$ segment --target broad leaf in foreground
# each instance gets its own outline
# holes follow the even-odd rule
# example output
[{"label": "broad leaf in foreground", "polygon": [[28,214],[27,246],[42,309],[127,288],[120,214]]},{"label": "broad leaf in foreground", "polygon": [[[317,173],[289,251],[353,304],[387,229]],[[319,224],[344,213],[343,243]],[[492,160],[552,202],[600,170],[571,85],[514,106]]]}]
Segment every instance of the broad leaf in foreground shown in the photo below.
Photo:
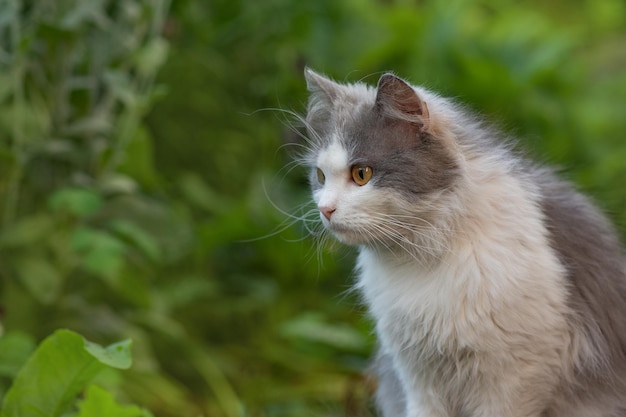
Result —
[{"label": "broad leaf in foreground", "polygon": [[1,417],[53,417],[60,416],[69,410],[75,398],[97,374],[108,366],[125,370],[131,365],[130,350],[130,340],[103,347],[87,341],[80,335],[68,330],[59,330],[45,339],[19,372],[3,401]]}]

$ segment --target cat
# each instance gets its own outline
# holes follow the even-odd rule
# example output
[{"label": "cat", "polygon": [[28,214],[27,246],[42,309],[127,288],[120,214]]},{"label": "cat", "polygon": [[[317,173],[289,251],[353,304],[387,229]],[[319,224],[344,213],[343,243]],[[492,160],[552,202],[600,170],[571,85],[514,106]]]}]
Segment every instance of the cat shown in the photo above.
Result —
[{"label": "cat", "polygon": [[310,171],[311,190],[325,229],[340,242],[358,247],[356,286],[374,321],[379,346],[373,368],[378,380],[375,401],[381,417],[603,417],[626,416],[626,276],[621,249],[616,233],[601,212],[569,183],[558,178],[553,171],[519,156],[508,139],[454,102],[388,73],[381,76],[375,89],[363,83],[342,84],[306,68],[305,77],[310,94],[306,114],[308,150],[303,158]]}]

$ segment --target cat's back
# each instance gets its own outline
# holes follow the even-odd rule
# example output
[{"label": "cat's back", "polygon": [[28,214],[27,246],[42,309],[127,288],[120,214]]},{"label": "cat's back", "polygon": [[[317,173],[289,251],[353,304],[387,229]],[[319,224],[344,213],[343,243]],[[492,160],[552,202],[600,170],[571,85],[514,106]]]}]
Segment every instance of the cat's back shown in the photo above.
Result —
[{"label": "cat's back", "polygon": [[[585,196],[577,192],[570,183],[557,179],[552,173],[542,169],[538,182],[541,192],[540,203],[551,246],[566,269],[571,297],[579,302],[586,304],[591,308],[596,300],[603,303],[602,307],[595,305],[597,311],[605,310],[607,315],[620,312],[622,314],[614,314],[615,321],[621,323],[626,331],[626,261],[616,232],[602,212]],[[606,304],[616,300],[618,305]]]},{"label": "cat's back", "polygon": [[[576,191],[571,184],[561,180],[546,170],[538,170],[535,177],[541,192],[540,203],[551,246],[566,270],[567,301],[573,315],[572,322],[575,331],[583,330],[586,340],[587,351],[578,365],[575,380],[566,381],[562,407],[572,408],[572,414],[577,406],[591,402],[604,405],[610,410],[616,407],[626,408],[626,263],[616,232],[604,215],[589,199]],[[554,415],[565,415],[560,412]]]}]

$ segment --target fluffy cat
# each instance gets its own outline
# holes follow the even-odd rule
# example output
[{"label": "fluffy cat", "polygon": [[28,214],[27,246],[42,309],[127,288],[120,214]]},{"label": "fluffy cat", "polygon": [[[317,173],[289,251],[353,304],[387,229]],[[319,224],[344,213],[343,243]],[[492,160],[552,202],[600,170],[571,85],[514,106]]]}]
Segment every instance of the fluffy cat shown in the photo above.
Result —
[{"label": "fluffy cat", "polygon": [[310,167],[311,190],[325,228],[339,241],[359,248],[356,285],[375,320],[379,349],[374,368],[379,380],[376,401],[382,417],[601,417],[626,416],[626,276],[621,249],[614,230],[598,209],[568,183],[558,179],[553,172],[520,158],[493,130],[449,100],[409,84],[392,74],[382,75],[375,89],[362,83],[340,84],[307,69],[305,74],[310,95],[306,118],[310,149],[304,160]]}]

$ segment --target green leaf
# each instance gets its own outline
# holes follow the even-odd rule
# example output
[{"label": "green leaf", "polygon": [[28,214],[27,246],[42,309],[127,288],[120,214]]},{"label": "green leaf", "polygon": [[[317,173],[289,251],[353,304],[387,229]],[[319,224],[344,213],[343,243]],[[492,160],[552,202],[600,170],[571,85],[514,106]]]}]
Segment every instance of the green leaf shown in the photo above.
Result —
[{"label": "green leaf", "polygon": [[367,341],[365,337],[355,329],[344,323],[334,324],[330,324],[325,322],[320,314],[312,313],[305,313],[282,325],[280,331],[283,336],[293,339],[298,339],[311,342],[322,343],[332,347],[344,350],[360,352],[367,350]]},{"label": "green leaf", "polygon": [[135,88],[131,82],[129,74],[119,70],[106,70],[103,77],[108,87],[113,93],[117,97],[128,107],[133,107],[137,101],[137,97],[134,91]]},{"label": "green leaf", "polygon": [[131,340],[126,340],[111,345],[107,347],[103,347],[93,342],[85,341],[85,350],[87,351],[102,363],[118,369],[128,369],[132,363],[130,351],[132,343]]},{"label": "green leaf", "polygon": [[18,134],[13,137],[15,141],[23,145],[32,145],[35,143],[41,143],[48,134],[52,122],[50,113],[45,103],[36,97],[34,97],[28,102],[16,102],[11,106],[4,109],[0,116],[0,124],[11,126],[15,129],[20,129]]},{"label": "green leaf", "polygon": [[157,71],[162,65],[164,63],[167,56],[168,48],[168,42],[162,38],[154,38],[149,43],[139,50],[136,57],[137,61],[137,68],[139,73],[144,76],[149,76]]},{"label": "green leaf", "polygon": [[154,153],[152,139],[149,131],[143,127],[140,126],[132,136],[127,145],[125,150],[124,155],[119,167],[119,172],[129,176],[145,187],[153,188],[158,186],[159,180],[155,166],[154,159]]},{"label": "green leaf", "polygon": [[35,343],[32,337],[26,334],[19,332],[10,332],[0,338],[0,375],[15,378],[21,368],[35,349]]},{"label": "green leaf", "polygon": [[95,376],[108,366],[127,367],[130,360],[129,346],[130,342],[122,342],[124,347],[120,350],[118,344],[105,348],[97,348],[78,334],[68,330],[59,330],[45,339],[19,372],[13,384],[4,398],[1,413],[2,417],[58,417],[68,411],[76,397]]},{"label": "green leaf", "polygon": [[153,262],[158,262],[161,256],[160,248],[154,238],[138,226],[128,221],[122,220],[112,222],[111,227],[116,233],[139,249]]},{"label": "green leaf", "polygon": [[125,246],[123,242],[106,232],[87,227],[81,227],[74,232],[71,242],[71,248],[82,255],[82,266],[88,271],[98,276],[110,279],[117,276],[124,263],[124,252]]},{"label": "green leaf", "polygon": [[112,394],[96,385],[92,385],[88,388],[84,401],[79,402],[79,414],[75,417],[149,417],[152,413],[133,405],[121,405],[116,402]]},{"label": "green leaf", "polygon": [[108,194],[131,194],[137,191],[139,187],[135,179],[127,175],[122,174],[118,173],[113,173],[108,175],[101,179],[99,183],[99,187],[103,193]]},{"label": "green leaf", "polygon": [[15,260],[14,268],[19,279],[34,297],[43,304],[49,304],[56,300],[60,292],[63,281],[63,276],[54,266],[54,265],[45,258],[31,251],[28,255],[21,256]]},{"label": "green leaf", "polygon": [[81,24],[85,24],[91,20],[96,20],[101,24],[106,20],[103,15],[103,0],[92,0],[86,1],[78,2],[75,7],[71,8],[67,14],[60,20],[60,26],[65,29],[74,31],[78,29]]},{"label": "green leaf", "polygon": [[107,135],[111,130],[112,126],[110,118],[110,115],[104,112],[98,112],[72,122],[67,128],[66,130],[68,134],[77,135],[93,135],[98,134]]},{"label": "green leaf", "polygon": [[178,185],[185,198],[192,204],[202,209],[212,212],[218,212],[223,210],[227,205],[222,196],[216,194],[203,180],[199,175],[188,172],[183,174],[182,174],[178,180]]},{"label": "green leaf", "polygon": [[13,248],[32,245],[41,241],[41,239],[48,235],[49,231],[53,228],[54,224],[53,220],[50,216],[42,215],[34,215],[29,217],[25,217],[21,219],[16,223],[6,228],[0,235],[0,248]]},{"label": "green leaf", "polygon": [[50,198],[48,202],[50,207],[55,211],[66,211],[77,216],[86,216],[95,213],[102,205],[102,197],[96,192],[90,189],[78,188],[65,188],[54,193]]}]

